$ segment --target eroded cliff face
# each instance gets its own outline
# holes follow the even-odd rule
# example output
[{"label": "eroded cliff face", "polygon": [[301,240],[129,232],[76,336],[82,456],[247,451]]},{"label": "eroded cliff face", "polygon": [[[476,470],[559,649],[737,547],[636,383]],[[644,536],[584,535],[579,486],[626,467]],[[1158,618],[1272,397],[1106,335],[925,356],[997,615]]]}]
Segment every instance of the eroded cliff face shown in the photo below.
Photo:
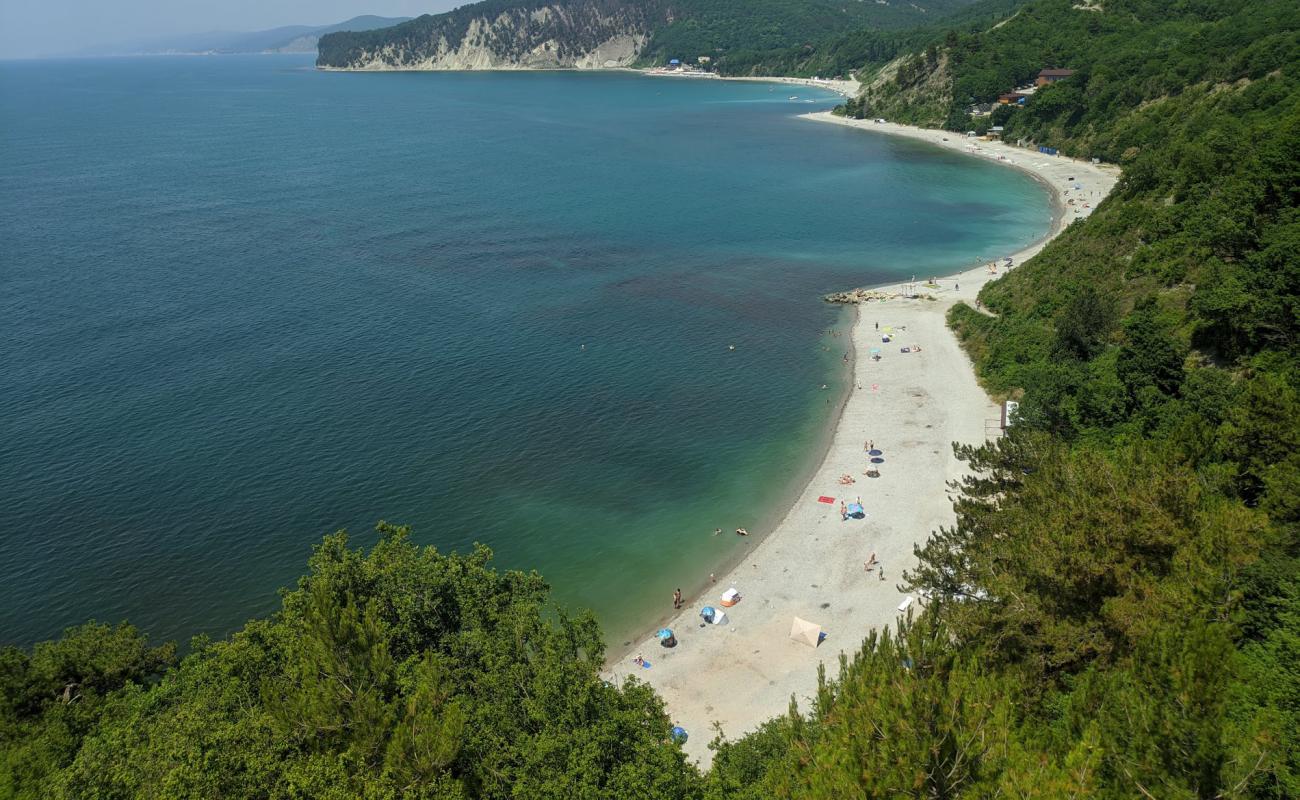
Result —
[{"label": "eroded cliff face", "polygon": [[626,7],[612,10],[595,2],[588,4],[557,4],[504,11],[492,18],[477,16],[461,19],[425,18],[391,29],[396,35],[357,38],[346,42],[323,40],[318,65],[324,68],[371,71],[398,70],[479,70],[568,68],[597,69],[631,65],[649,37],[653,22],[652,15]]}]

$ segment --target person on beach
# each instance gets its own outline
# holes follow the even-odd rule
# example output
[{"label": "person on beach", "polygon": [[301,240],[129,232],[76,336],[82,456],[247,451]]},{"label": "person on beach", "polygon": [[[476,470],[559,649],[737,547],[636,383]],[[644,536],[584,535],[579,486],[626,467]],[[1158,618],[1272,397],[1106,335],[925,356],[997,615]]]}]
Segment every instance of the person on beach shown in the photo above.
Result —
[{"label": "person on beach", "polygon": [[674,591],[673,597],[674,609],[676,610],[681,608],[682,602],[682,594],[680,588],[679,588]]},{"label": "person on beach", "polygon": [[883,564],[878,569],[879,579],[882,583],[885,579],[883,571]]},{"label": "person on beach", "polygon": [[847,520],[848,517],[846,505],[842,500],[841,504],[840,509],[842,520]]},{"label": "person on beach", "polygon": [[876,565],[877,561],[876,553],[873,551],[870,555],[868,560],[864,563],[864,567],[865,571],[870,572],[871,568]]},{"label": "person on beach", "polygon": [[722,530],[720,527],[715,529],[714,535],[716,536],[721,534]]},{"label": "person on beach", "polygon": [[714,573],[710,573],[710,579],[711,583],[716,583],[716,578]]},{"label": "person on beach", "polygon": [[640,655],[639,655],[633,660],[635,664],[644,668],[645,662],[644,658]]},{"label": "person on beach", "polygon": [[737,535],[744,536],[748,536],[749,534],[747,530],[743,528],[737,528],[735,532]]}]

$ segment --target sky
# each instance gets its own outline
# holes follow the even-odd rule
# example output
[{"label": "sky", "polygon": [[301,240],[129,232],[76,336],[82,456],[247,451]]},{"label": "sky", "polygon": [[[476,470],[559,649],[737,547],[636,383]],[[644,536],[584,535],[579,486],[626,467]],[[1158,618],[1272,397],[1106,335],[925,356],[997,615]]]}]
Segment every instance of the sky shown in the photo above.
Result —
[{"label": "sky", "polygon": [[384,16],[414,16],[445,11],[468,0],[273,0],[0,0],[0,58],[26,58],[84,52],[100,47],[173,34],[219,31],[253,31],[286,25],[322,25],[340,22],[363,13]]}]

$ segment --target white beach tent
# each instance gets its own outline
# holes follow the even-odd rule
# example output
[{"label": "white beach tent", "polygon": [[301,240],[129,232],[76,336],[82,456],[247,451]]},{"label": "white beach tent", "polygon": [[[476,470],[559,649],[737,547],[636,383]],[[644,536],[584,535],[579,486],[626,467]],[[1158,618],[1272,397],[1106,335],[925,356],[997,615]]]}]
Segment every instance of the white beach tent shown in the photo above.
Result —
[{"label": "white beach tent", "polygon": [[818,646],[821,632],[821,626],[795,616],[790,633],[790,638],[797,641],[807,644],[815,648]]}]

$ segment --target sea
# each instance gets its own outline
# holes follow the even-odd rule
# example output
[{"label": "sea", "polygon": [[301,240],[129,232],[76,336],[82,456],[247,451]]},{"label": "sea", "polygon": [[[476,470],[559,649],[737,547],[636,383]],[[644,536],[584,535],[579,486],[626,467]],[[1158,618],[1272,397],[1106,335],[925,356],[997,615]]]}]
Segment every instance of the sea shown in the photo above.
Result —
[{"label": "sea", "polygon": [[820,457],[849,379],[844,360],[851,311],[822,302],[825,292],[953,271],[1019,249],[1044,235],[1051,221],[1047,190],[1017,171],[913,142],[800,119],[839,101],[832,93],[800,86],[653,77],[621,72],[341,73],[315,71],[309,55],[0,61],[0,644],[29,645],[89,619],[132,622],[158,641],[225,635],[279,607],[278,588],[294,586],[322,535],[346,528],[355,546],[372,546],[378,520],[411,525],[414,540],[449,552],[491,546],[497,567],[543,573],[559,609],[592,609],[615,648],[670,611],[674,588],[691,595],[774,526]]}]

